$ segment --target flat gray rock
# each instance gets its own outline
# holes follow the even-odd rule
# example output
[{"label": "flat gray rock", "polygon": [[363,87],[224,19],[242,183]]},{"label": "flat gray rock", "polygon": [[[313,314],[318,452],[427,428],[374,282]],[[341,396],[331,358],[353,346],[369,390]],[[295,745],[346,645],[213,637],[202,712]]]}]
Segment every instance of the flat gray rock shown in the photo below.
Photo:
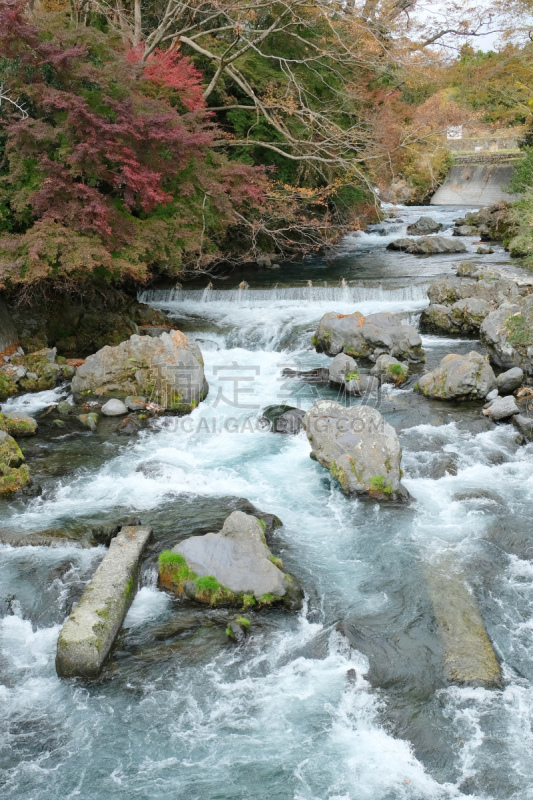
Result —
[{"label": "flat gray rock", "polygon": [[93,678],[99,674],[121,629],[124,619],[137,591],[139,563],[146,545],[152,534],[152,528],[141,526],[124,527],[111,542],[108,550],[85,591],[60,632],[57,644],[56,669],[59,677],[76,677]]},{"label": "flat gray rock", "polygon": [[440,563],[427,565],[425,571],[426,581],[443,647],[444,669],[447,680],[460,685],[496,688],[500,686],[502,677],[501,670],[485,627],[476,601],[473,595],[468,589],[465,578],[456,565],[449,559],[442,559]]},{"label": "flat gray rock", "polygon": [[517,405],[512,394],[504,397],[497,397],[493,400],[488,408],[483,411],[484,414],[494,421],[498,421],[508,419],[513,416],[519,414],[520,410]]},{"label": "flat gray rock", "polygon": [[173,548],[173,552],[181,554],[185,558],[188,567],[199,576],[214,576],[219,583],[236,593],[253,594],[258,601],[265,593],[283,597],[287,591],[287,584],[284,573],[271,561],[272,555],[264,540],[263,527],[256,517],[237,510],[227,518],[220,532],[190,537],[181,542]]},{"label": "flat gray rock", "polygon": [[411,254],[422,254],[429,255],[434,254],[457,253],[466,251],[466,247],[464,243],[455,239],[441,236],[424,236],[416,239],[406,238],[399,239],[392,242],[387,246],[387,250],[395,250],[407,252]]}]

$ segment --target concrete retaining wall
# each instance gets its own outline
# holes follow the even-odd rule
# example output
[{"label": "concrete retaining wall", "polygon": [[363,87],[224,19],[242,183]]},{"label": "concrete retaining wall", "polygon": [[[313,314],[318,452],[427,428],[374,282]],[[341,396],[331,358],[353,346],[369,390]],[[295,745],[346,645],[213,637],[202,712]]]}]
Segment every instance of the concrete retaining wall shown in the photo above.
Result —
[{"label": "concrete retaining wall", "polygon": [[510,202],[520,199],[518,195],[511,195],[505,191],[514,172],[514,165],[508,164],[485,164],[457,165],[452,168],[444,183],[439,188],[431,200],[431,205],[452,205],[485,207],[499,202],[503,200]]}]

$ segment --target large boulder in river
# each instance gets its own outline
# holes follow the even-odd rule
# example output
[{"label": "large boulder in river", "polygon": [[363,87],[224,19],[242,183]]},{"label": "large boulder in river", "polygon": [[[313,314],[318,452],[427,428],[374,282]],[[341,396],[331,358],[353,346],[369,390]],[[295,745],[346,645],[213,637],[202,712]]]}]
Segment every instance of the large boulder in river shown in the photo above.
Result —
[{"label": "large boulder in river", "polygon": [[369,496],[380,501],[397,501],[406,502],[411,498],[401,482],[401,447],[395,429],[385,421],[380,412],[368,405],[345,407],[329,400],[321,400],[314,404],[305,416],[303,422],[312,450],[313,457],[338,480],[344,492],[349,495]]},{"label": "large boulder in river", "polygon": [[502,369],[509,369],[513,367],[520,367],[528,376],[533,376],[533,296],[523,301],[522,305],[511,303],[505,303],[486,317],[481,326],[480,333],[481,339],[487,347],[491,361]]},{"label": "large boulder in river", "polygon": [[430,303],[452,305],[461,300],[468,298],[475,298],[486,301],[496,307],[502,303],[520,298],[520,290],[515,282],[498,274],[486,273],[479,273],[478,279],[453,277],[440,279],[429,285],[427,293]]},{"label": "large boulder in river", "polygon": [[207,395],[208,385],[205,378],[203,357],[198,344],[177,329],[156,338],[135,335],[115,347],[107,346],[87,358],[84,364],[79,367],[72,383],[72,390],[77,398],[93,395],[103,397],[108,396],[122,398],[141,395],[169,410],[188,414]]},{"label": "large boulder in river", "polygon": [[417,385],[419,390],[424,396],[444,400],[484,400],[489,393],[497,387],[496,377],[486,358],[477,352],[473,351],[466,355],[449,354],[442,359],[439,366],[421,377]]},{"label": "large boulder in river", "polygon": [[420,362],[425,360],[425,354],[418,331],[412,326],[402,325],[400,318],[387,312],[377,313],[365,317],[359,312],[347,315],[330,312],[322,316],[312,341],[318,352],[324,352],[331,356],[344,352],[353,358],[360,357],[376,361],[379,355],[387,354],[409,362]]},{"label": "large boulder in river", "polygon": [[266,544],[264,523],[255,516],[236,510],[227,518],[220,532],[188,537],[169,551],[164,551],[159,558],[159,575],[160,585],[182,596],[211,605],[268,606],[281,603],[293,609],[300,608],[303,595],[293,578],[283,572],[281,560],[274,557]]},{"label": "large boulder in river", "polygon": [[442,228],[442,224],[437,222],[430,217],[421,217],[415,222],[407,227],[407,234],[417,236],[422,236],[439,232]]},{"label": "large boulder in river", "polygon": [[424,236],[417,239],[405,238],[399,239],[392,242],[387,245],[388,250],[404,251],[413,254],[436,254],[457,253],[466,251],[466,247],[463,242],[454,239],[441,236]]},{"label": "large boulder in river", "polygon": [[450,306],[442,304],[432,304],[422,311],[420,322],[421,330],[433,333],[479,334],[480,326],[487,315],[493,310],[493,306],[486,301],[475,297],[467,297],[456,302]]}]

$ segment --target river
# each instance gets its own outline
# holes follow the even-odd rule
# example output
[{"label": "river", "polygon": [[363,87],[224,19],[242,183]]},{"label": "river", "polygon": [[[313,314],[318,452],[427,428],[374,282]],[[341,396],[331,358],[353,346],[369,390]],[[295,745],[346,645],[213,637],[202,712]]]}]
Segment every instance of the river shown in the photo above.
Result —
[{"label": "river", "polygon": [[[105,420],[96,435],[37,437],[26,445],[31,472],[44,488],[41,498],[1,503],[2,527],[29,532],[55,528],[75,532],[135,514],[157,534],[143,569],[142,582],[113,655],[100,680],[88,684],[56,678],[54,662],[58,631],[105,552],[104,548],[0,546],[0,785],[3,797],[24,800],[136,798],[140,800],[435,800],[459,798],[526,800],[533,797],[532,731],[533,681],[532,563],[533,445],[518,446],[513,425],[494,426],[480,417],[479,406],[433,402],[413,393],[414,371],[406,387],[386,391],[378,408],[399,433],[403,448],[404,484],[417,502],[406,508],[388,508],[346,498],[326,471],[310,458],[306,435],[286,436],[265,432],[257,422],[265,405],[283,403],[307,408],[319,397],[338,398],[335,390],[280,378],[284,367],[304,369],[328,365],[328,358],[311,349],[310,338],[324,312],[392,311],[415,321],[427,301],[426,286],[439,275],[451,275],[461,256],[417,257],[384,249],[423,211],[449,227],[467,208],[397,208],[381,232],[348,235],[333,254],[274,272],[242,273],[206,286],[149,290],[142,299],[170,314],[202,346],[211,393],[188,418],[159,418],[135,440],[119,439]],[[197,609],[156,590],[157,553],[192,533],[219,530],[230,509],[244,507],[240,497],[282,518],[270,547],[307,591],[300,614],[271,611],[252,614],[252,632],[244,645],[233,645],[224,634],[228,611]],[[441,649],[424,576],[445,555],[461,565],[503,667],[502,690],[449,686],[443,678]],[[478,341],[423,336],[430,368],[448,352],[484,351]],[[61,390],[9,400],[8,406],[35,413],[61,395]],[[501,246],[490,256],[477,256],[474,239],[465,239],[471,260],[513,268]],[[245,278],[250,288],[235,288]]]}]

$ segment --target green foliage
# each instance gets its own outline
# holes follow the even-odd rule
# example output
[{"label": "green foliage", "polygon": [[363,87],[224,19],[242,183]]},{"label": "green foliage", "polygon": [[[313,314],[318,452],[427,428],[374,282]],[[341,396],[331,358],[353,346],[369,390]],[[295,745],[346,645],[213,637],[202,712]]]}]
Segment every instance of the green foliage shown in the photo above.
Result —
[{"label": "green foliage", "polygon": [[515,346],[530,347],[533,343],[533,325],[522,312],[508,317],[505,324],[508,332],[508,341]]},{"label": "green foliage", "polygon": [[256,605],[256,600],[254,595],[252,594],[244,594],[243,597],[243,601],[242,606],[243,610],[248,609],[246,608],[251,608]]},{"label": "green foliage", "polygon": [[345,378],[346,382],[348,382],[354,380],[359,380],[359,374],[357,370],[353,370],[350,372],[346,373]]},{"label": "green foliage", "polygon": [[197,589],[203,592],[215,592],[222,586],[214,576],[209,575],[200,577],[195,580],[195,585]]},{"label": "green foliage", "polygon": [[251,624],[249,619],[246,617],[241,616],[236,618],[236,622],[243,627],[247,629],[249,629]]},{"label": "green foliage", "polygon": [[511,221],[512,225],[509,238],[507,245],[511,255],[523,258],[522,265],[529,269],[533,269],[533,187],[524,192],[523,198],[512,206],[511,213]]},{"label": "green foliage", "polygon": [[518,162],[516,166],[511,180],[509,184],[509,192],[520,194],[533,189],[533,147],[524,147],[525,157]]}]

